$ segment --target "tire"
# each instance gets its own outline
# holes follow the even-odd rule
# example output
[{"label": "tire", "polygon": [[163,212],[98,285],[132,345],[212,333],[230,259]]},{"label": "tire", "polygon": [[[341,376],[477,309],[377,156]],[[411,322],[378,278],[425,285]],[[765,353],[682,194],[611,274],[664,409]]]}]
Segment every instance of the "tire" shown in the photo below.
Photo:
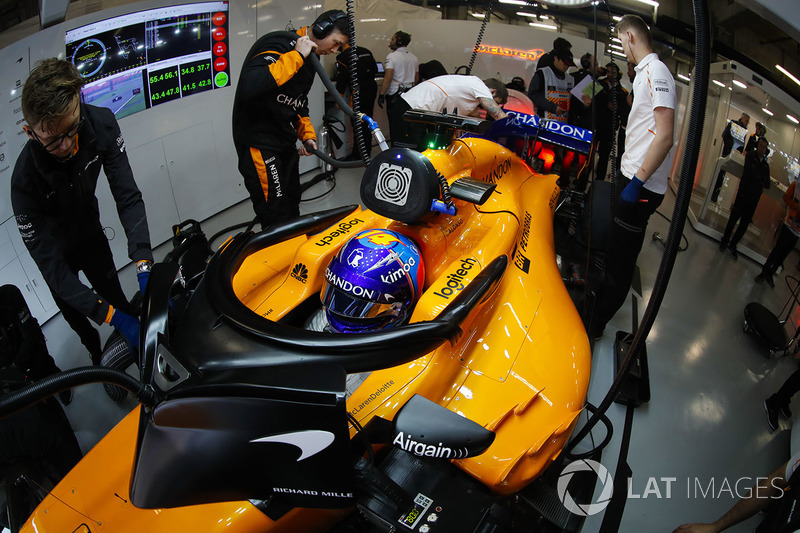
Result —
[{"label": "tire", "polygon": [[[118,330],[114,330],[106,343],[101,359],[100,366],[113,369],[124,371],[132,365],[136,363],[135,353],[131,348],[128,342]],[[126,398],[128,391],[118,386],[104,383],[103,386],[109,398],[116,402],[120,402]]]}]

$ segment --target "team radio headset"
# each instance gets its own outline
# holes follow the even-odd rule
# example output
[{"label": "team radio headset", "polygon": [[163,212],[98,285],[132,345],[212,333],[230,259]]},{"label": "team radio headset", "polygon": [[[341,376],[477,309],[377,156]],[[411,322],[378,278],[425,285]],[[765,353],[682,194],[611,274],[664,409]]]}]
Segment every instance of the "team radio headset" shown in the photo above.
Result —
[{"label": "team radio headset", "polygon": [[337,20],[345,18],[347,15],[343,12],[339,10],[333,10],[323,17],[322,17],[313,24],[311,30],[315,38],[319,39],[323,39],[330,35],[334,29],[334,24]]}]

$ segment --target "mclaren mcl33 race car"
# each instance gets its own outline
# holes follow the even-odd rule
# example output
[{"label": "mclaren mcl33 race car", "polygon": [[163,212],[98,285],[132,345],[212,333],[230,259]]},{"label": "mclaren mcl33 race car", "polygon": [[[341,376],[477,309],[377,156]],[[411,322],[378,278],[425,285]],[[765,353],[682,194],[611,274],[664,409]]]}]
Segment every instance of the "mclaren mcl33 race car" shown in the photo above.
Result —
[{"label": "mclaren mcl33 race car", "polygon": [[[168,299],[178,273],[177,265],[164,263],[154,266],[143,307],[139,400],[143,403],[108,433],[44,499],[22,530],[27,533],[224,531],[229,533],[347,531],[486,532],[513,531],[507,504],[559,458],[584,407],[590,375],[590,347],[583,323],[562,281],[554,250],[553,219],[560,191],[554,175],[540,175],[512,151],[480,134],[489,123],[463,117],[419,114],[416,118],[444,130],[473,130],[442,148],[421,152],[395,148],[381,152],[366,168],[361,186],[362,207],[355,205],[307,215],[258,233],[244,232],[227,240],[213,256],[184,309],[170,317]],[[405,324],[363,333],[315,332],[304,325],[321,307],[321,295],[329,284],[347,285],[330,273],[329,265],[353,236],[385,229],[416,242],[425,268],[399,262],[396,276],[419,275],[419,297]],[[531,126],[519,115],[497,126],[496,136],[513,136]],[[368,287],[350,283],[352,296],[363,296]],[[543,128],[542,137],[561,133]],[[348,392],[355,375],[360,381]]]}]

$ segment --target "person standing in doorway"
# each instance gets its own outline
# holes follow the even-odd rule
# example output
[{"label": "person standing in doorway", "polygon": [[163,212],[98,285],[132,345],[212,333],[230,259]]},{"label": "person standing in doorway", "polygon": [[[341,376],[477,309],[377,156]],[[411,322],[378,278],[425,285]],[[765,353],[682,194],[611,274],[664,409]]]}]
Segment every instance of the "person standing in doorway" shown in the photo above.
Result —
[{"label": "person standing in doorway", "polygon": [[401,94],[410,89],[419,82],[419,59],[412,53],[407,48],[411,41],[411,35],[402,31],[397,31],[390,40],[389,47],[392,51],[388,54],[384,65],[385,71],[383,82],[379,91],[378,104],[381,109],[386,103],[389,123],[391,141],[394,143],[396,139],[395,134],[399,136],[402,129],[397,120],[393,120],[392,108]]}]

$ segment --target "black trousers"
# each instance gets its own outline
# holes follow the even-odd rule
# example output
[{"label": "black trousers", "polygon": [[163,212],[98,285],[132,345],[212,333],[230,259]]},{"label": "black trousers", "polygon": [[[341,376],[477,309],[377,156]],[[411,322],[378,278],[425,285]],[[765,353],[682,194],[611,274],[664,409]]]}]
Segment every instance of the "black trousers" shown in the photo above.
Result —
[{"label": "black trousers", "polygon": [[800,369],[792,373],[789,377],[775,394],[773,397],[779,405],[788,405],[793,395],[800,390]]},{"label": "black trousers", "polygon": [[401,98],[399,94],[393,95],[386,95],[387,117],[389,122],[390,134],[390,139],[393,147],[398,143],[409,144],[408,132],[403,117],[404,112],[410,108],[409,104]]},{"label": "black trousers", "polygon": [[[608,172],[608,164],[611,150],[613,143],[615,131],[607,130],[600,130],[598,133],[598,145],[597,149],[598,157],[598,161],[596,169],[596,180],[605,180]],[[617,168],[612,171],[616,172]]]},{"label": "black trousers", "polygon": [[763,267],[761,273],[764,276],[772,276],[782,264],[793,248],[798,241],[798,237],[790,230],[786,224],[782,224],[778,238]]},{"label": "black trousers", "polygon": [[639,203],[629,207],[621,206],[618,199],[622,191],[631,181],[620,173],[617,177],[616,203],[613,209],[604,283],[602,292],[596,305],[592,326],[594,334],[599,334],[625,301],[632,282],[638,256],[642,248],[649,219],[663,201],[664,194],[657,194],[642,187]]},{"label": "black trousers", "polygon": [[[135,314],[121,287],[110,247],[104,233],[100,231],[87,237],[79,249],[71,250],[66,259],[71,272],[76,275],[82,271],[89,282],[93,290],[113,306],[131,315]],[[50,287],[54,299],[65,320],[78,335],[82,343],[87,349],[93,362],[98,363],[102,354],[99,332],[85,315],[71,306]]]},{"label": "black trousers", "polygon": [[[742,238],[751,222],[760,198],[760,193],[754,202],[752,198],[741,200],[737,197],[732,207],[729,219],[724,232],[721,243],[723,245],[730,245],[735,248]],[[739,225],[735,233],[732,232],[738,221]]]},{"label": "black trousers", "polygon": [[241,145],[236,143],[238,158],[238,167],[250,196],[254,209],[262,228],[297,217],[299,213],[299,205],[301,197],[298,162],[299,156],[294,145],[282,151],[269,151]]}]

